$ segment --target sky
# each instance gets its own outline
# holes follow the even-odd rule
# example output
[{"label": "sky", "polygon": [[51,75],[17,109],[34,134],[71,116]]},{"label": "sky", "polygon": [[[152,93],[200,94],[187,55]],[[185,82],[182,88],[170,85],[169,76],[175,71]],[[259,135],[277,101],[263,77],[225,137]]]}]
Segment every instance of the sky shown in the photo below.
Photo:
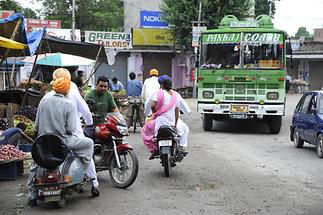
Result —
[{"label": "sky", "polygon": [[[295,35],[299,27],[306,27],[309,32],[312,33],[314,32],[313,28],[323,28],[323,0],[276,0],[276,13],[274,17],[274,26],[279,29],[285,30],[289,35]],[[36,0],[15,0],[25,7],[27,6],[34,10],[41,8],[41,4]]]},{"label": "sky", "polygon": [[276,2],[276,13],[274,19],[274,26],[279,29],[285,30],[289,35],[295,35],[299,27],[306,27],[307,31],[313,34],[315,28],[323,28],[323,0],[281,0]]}]

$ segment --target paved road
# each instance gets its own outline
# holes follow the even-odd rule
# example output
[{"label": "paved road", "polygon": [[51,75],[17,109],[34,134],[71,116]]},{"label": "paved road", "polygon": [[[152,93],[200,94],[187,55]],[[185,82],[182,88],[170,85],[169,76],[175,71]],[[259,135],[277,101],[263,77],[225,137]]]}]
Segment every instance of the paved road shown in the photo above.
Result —
[{"label": "paved road", "polygon": [[114,188],[107,173],[99,173],[101,196],[96,199],[89,198],[90,192],[74,195],[70,198],[66,207],[58,210],[47,204],[43,204],[36,208],[25,207],[22,214],[77,214],[208,214],[260,214],[302,214],[315,215],[323,214],[323,205],[321,200],[323,196],[323,172],[321,171],[323,160],[318,158],[314,147],[306,144],[303,149],[295,149],[289,139],[289,128],[292,112],[298,100],[301,95],[289,95],[287,99],[287,108],[286,115],[283,119],[283,126],[279,135],[270,135],[266,125],[261,123],[215,122],[213,126],[213,131],[203,132],[200,115],[196,113],[196,100],[188,100],[193,112],[189,119],[185,119],[191,130],[189,141],[189,155],[183,162],[173,169],[171,178],[163,177],[163,170],[158,160],[148,161],[148,153],[145,149],[138,133],[132,135],[127,139],[135,148],[139,158],[140,166],[139,174],[135,184],[126,190]]}]

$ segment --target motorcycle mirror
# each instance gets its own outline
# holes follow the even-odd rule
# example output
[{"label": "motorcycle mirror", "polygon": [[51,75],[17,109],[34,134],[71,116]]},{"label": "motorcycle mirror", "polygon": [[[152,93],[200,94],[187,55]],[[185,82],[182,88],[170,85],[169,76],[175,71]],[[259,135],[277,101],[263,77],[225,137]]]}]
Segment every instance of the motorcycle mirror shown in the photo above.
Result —
[{"label": "motorcycle mirror", "polygon": [[94,110],[93,109],[93,105],[95,105],[95,101],[92,99],[87,100],[86,102],[89,107],[90,111]]}]

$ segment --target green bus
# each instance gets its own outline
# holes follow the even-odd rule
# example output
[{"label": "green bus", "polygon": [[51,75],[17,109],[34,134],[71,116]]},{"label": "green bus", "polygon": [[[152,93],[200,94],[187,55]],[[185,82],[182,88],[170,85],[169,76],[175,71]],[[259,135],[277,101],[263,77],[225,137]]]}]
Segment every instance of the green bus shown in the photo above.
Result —
[{"label": "green bus", "polygon": [[282,117],[285,111],[285,87],[286,65],[286,45],[285,40],[287,35],[284,31],[273,28],[272,19],[266,15],[260,15],[255,20],[249,21],[239,21],[234,15],[228,15],[222,19],[218,28],[203,31],[200,38],[199,57],[199,63],[197,71],[197,79],[198,101],[197,106],[198,112],[202,114],[204,130],[212,130],[213,120],[225,121],[223,120],[245,120],[249,119],[262,120],[267,123],[271,133],[276,134],[280,132]]}]

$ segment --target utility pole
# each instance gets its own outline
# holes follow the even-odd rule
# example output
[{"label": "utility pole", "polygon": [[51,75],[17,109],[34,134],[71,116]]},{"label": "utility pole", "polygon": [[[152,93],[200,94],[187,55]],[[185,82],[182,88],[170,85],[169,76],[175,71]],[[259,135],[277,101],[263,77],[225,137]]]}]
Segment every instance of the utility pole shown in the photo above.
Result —
[{"label": "utility pole", "polygon": [[76,37],[75,36],[75,0],[72,0],[72,33],[71,37],[72,41],[75,41]]},{"label": "utility pole", "polygon": [[[197,86],[196,87],[197,83],[197,68],[195,68],[194,80],[193,85],[193,98],[196,98],[197,97],[196,93],[198,91],[196,90]],[[199,0],[199,4],[198,19],[197,26],[200,27],[201,21],[202,5],[202,0]],[[194,52],[196,56],[196,62],[198,58],[198,47],[194,47]]]}]

